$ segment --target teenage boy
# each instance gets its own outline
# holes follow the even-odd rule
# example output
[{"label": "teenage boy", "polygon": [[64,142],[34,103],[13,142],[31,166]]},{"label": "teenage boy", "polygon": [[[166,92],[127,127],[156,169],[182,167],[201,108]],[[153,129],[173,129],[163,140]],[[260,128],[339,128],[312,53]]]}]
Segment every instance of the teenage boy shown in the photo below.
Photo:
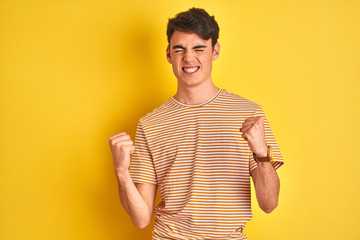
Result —
[{"label": "teenage boy", "polygon": [[[250,176],[252,177],[259,206],[265,213],[270,213],[278,205],[279,187],[280,183],[276,171],[283,163],[283,158],[266,117],[260,105],[233,93],[215,86],[211,79],[212,62],[218,58],[221,46],[217,43],[219,28],[214,18],[203,9],[193,8],[185,12],[181,12],[168,22],[167,35],[169,44],[166,50],[167,58],[177,79],[177,93],[163,104],[144,116],[139,120],[134,144],[128,134],[123,132],[109,138],[118,183],[121,202],[134,224],[142,229],[149,225],[154,212],[156,216],[153,233],[153,239],[247,239],[243,232],[246,222],[252,218]],[[157,187],[160,190],[161,202],[154,210],[154,205]]]}]

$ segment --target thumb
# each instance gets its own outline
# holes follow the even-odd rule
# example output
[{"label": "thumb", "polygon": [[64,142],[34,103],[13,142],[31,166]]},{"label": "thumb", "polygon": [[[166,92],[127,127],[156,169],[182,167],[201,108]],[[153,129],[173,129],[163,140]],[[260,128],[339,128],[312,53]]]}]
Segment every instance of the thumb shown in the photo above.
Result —
[{"label": "thumb", "polygon": [[135,149],[135,146],[131,146],[130,149],[130,154],[134,154],[133,153]]}]

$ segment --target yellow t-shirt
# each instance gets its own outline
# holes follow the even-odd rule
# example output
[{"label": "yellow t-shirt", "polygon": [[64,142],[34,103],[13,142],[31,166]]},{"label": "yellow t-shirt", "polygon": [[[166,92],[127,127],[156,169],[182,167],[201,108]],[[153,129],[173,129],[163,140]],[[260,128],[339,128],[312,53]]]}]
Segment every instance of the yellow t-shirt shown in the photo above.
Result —
[{"label": "yellow t-shirt", "polygon": [[277,169],[283,165],[283,159],[279,148],[261,106],[236,94],[220,88],[218,92],[210,99],[203,103],[195,105],[184,104],[171,97],[163,104],[141,118],[138,123],[135,141],[135,148],[131,161],[130,172],[133,182],[142,183],[157,184],[161,195],[161,201],[154,210],[155,221],[152,239],[247,239],[243,232],[246,222],[252,218],[251,201],[250,172],[257,166],[247,142],[242,138],[242,134],[239,130],[246,118],[261,116],[265,119],[265,131],[267,144],[273,147],[273,166]]}]

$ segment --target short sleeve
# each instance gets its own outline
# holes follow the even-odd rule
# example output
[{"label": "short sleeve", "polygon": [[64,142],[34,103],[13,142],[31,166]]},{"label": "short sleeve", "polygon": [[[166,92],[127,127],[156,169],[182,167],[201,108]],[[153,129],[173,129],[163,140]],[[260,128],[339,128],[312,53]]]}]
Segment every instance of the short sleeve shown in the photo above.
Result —
[{"label": "short sleeve", "polygon": [[[259,105],[254,114],[252,117],[258,117],[262,116],[264,118],[265,132],[265,136],[267,144],[267,145],[271,145],[273,153],[273,161],[272,163],[275,169],[276,170],[280,168],[284,163],[284,161],[278,145],[270,127],[270,125],[261,106]],[[250,166],[250,172],[256,168],[257,167],[257,163],[254,159],[252,151],[249,152]]]},{"label": "short sleeve", "polygon": [[129,172],[134,183],[144,183],[157,184],[156,175],[154,167],[153,159],[148,145],[144,131],[142,127],[141,121],[138,122],[137,129],[135,138],[135,142],[134,144],[135,148],[131,158],[131,162]]}]

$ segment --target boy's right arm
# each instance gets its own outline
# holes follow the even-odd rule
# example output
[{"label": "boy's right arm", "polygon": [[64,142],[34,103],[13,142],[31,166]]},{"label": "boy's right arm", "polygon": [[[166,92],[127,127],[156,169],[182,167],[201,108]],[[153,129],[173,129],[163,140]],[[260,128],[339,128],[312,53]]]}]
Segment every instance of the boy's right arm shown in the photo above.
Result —
[{"label": "boy's right arm", "polygon": [[138,183],[134,184],[129,173],[128,169],[130,165],[130,156],[133,152],[135,148],[133,142],[128,134],[122,132],[109,138],[109,142],[112,153],[115,171],[118,183],[119,194],[122,205],[128,214],[132,222],[138,227],[142,229],[149,225],[152,219],[153,210],[155,201],[157,185],[153,184]]}]

